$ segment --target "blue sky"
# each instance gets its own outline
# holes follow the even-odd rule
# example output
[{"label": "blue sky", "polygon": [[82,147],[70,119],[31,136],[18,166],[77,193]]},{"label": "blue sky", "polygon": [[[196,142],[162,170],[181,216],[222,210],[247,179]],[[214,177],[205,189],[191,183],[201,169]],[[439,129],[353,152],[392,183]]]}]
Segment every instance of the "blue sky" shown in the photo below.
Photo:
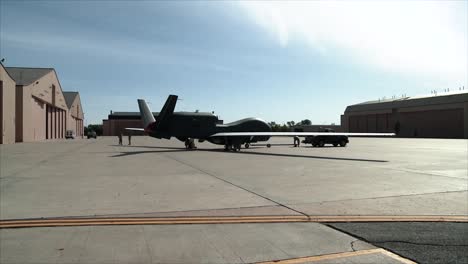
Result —
[{"label": "blue sky", "polygon": [[58,73],[63,89],[80,93],[87,123],[101,123],[110,111],[137,111],[136,98],[147,98],[153,111],[159,111],[168,94],[177,94],[180,98],[176,111],[213,111],[227,122],[251,116],[278,122],[309,119],[315,124],[338,123],[346,106],[364,101],[404,94],[409,96],[427,94],[432,90],[457,89],[461,86],[467,88],[467,1],[372,1],[352,2],[344,1],[252,2],[207,1],[203,2],[181,1],[1,1],[0,6],[0,56],[6,59],[5,66],[42,67],[54,67]]}]

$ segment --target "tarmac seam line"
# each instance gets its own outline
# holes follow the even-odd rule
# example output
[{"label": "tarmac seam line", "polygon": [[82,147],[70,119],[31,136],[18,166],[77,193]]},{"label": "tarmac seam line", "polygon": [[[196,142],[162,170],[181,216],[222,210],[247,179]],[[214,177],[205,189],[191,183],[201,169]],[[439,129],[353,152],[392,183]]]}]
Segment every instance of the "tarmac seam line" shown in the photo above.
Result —
[{"label": "tarmac seam line", "polygon": [[295,203],[290,205],[301,205],[318,204],[325,203],[338,202],[355,201],[366,200],[379,199],[392,198],[405,197],[416,196],[427,195],[440,194],[457,193],[468,192],[468,188],[467,190],[452,191],[432,192],[428,193],[408,194],[399,195],[383,196],[376,197],[362,198],[350,199],[332,200],[315,202],[307,203]]},{"label": "tarmac seam line", "polygon": [[257,193],[251,190],[245,188],[241,186],[219,177],[209,172],[203,170],[185,162],[179,160],[171,156],[163,155],[166,157],[198,171],[215,178],[219,180],[229,184],[243,190],[260,197],[264,199],[274,203],[280,206],[300,214],[308,218],[309,218],[309,215],[286,205],[276,201],[272,199]]},{"label": "tarmac seam line", "polygon": [[424,175],[437,177],[441,177],[455,179],[466,180],[466,178],[463,178],[454,176],[450,176],[438,174],[431,173],[418,171],[414,170],[403,169],[393,168],[385,168],[387,169],[402,172],[412,173]]},{"label": "tarmac seam line", "polygon": [[[139,213],[105,214],[83,215],[74,215],[58,216],[46,217],[48,219],[77,219],[81,218],[85,219],[90,218],[135,218],[142,217],[140,218],[163,217],[177,217],[168,214],[186,213],[209,212],[213,212],[227,210],[235,210],[252,209],[272,207],[282,207],[278,205],[260,205],[258,206],[234,207],[219,208],[209,209],[204,209],[188,210],[152,212]],[[255,216],[289,216],[285,214],[274,214],[270,215],[262,214],[261,214]],[[198,215],[197,214],[193,215],[177,216],[178,217],[203,217],[203,215]],[[238,215],[231,214],[233,215],[218,215],[212,217],[219,217],[230,216],[234,217]],[[44,219],[45,217],[42,218],[23,218],[23,220],[27,220]],[[167,216],[151,216],[155,214],[164,214]],[[291,214],[291,216],[296,216],[299,214]],[[248,215],[240,215],[243,216],[250,216]]]}]

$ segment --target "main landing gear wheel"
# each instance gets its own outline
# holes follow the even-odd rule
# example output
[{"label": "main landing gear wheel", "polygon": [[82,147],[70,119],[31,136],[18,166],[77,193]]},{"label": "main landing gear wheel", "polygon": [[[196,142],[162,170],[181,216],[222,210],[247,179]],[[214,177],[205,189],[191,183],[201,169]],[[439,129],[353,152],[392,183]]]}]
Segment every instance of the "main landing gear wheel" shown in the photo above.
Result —
[{"label": "main landing gear wheel", "polygon": [[340,142],[340,146],[342,147],[345,147],[347,143],[343,140]]},{"label": "main landing gear wheel", "polygon": [[231,150],[236,152],[240,151],[241,147],[241,144],[238,144],[234,145],[225,145],[224,148],[225,151],[231,151]]},{"label": "main landing gear wheel", "polygon": [[241,144],[237,144],[233,146],[233,150],[236,152],[240,151],[241,147]]},{"label": "main landing gear wheel", "polygon": [[246,142],[245,147],[247,150],[250,146],[250,144],[248,143],[247,144]]},{"label": "main landing gear wheel", "polygon": [[270,148],[271,146],[271,144],[267,144],[267,148]]},{"label": "main landing gear wheel", "polygon": [[185,146],[187,150],[191,150],[196,149],[196,145],[195,144],[194,139],[188,138],[190,139],[185,140]]}]

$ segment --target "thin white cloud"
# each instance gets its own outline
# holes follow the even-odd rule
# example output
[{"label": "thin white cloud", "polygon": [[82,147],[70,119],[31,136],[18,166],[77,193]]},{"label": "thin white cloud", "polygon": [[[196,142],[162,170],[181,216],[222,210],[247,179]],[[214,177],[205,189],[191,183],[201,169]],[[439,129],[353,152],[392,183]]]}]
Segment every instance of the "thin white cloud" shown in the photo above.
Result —
[{"label": "thin white cloud", "polygon": [[196,69],[204,69],[209,71],[213,71],[230,73],[235,72],[232,68],[225,66],[215,62],[211,62],[206,59],[207,55],[197,50],[180,46],[164,45],[157,43],[147,43],[130,40],[126,40],[115,38],[98,38],[94,36],[80,35],[71,36],[54,34],[46,32],[25,34],[24,32],[20,33],[2,32],[2,44],[10,43],[25,49],[41,49],[58,52],[67,53],[71,56],[79,53],[85,56],[115,60],[124,63],[134,63],[154,65],[181,66]]},{"label": "thin white cloud", "polygon": [[337,51],[343,56],[349,57],[356,63],[361,63],[393,72],[415,74],[434,75],[457,82],[466,82],[467,68],[467,13],[455,9],[460,8],[466,10],[466,2],[430,1],[352,1],[274,1],[270,2],[262,1],[243,1],[239,4],[246,10],[255,23],[271,32],[281,46],[286,46],[292,41],[305,41],[313,48],[326,55]]}]

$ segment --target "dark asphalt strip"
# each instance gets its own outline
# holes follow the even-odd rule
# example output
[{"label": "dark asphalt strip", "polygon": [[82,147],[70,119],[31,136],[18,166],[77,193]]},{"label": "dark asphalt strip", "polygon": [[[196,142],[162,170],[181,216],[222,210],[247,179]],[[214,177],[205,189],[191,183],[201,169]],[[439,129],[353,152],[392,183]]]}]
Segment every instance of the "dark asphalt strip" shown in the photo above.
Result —
[{"label": "dark asphalt strip", "polygon": [[339,231],[343,232],[377,246],[388,250],[406,258],[410,259],[419,263],[468,263],[468,223],[436,222],[381,222],[379,223],[328,223],[327,225]]}]

